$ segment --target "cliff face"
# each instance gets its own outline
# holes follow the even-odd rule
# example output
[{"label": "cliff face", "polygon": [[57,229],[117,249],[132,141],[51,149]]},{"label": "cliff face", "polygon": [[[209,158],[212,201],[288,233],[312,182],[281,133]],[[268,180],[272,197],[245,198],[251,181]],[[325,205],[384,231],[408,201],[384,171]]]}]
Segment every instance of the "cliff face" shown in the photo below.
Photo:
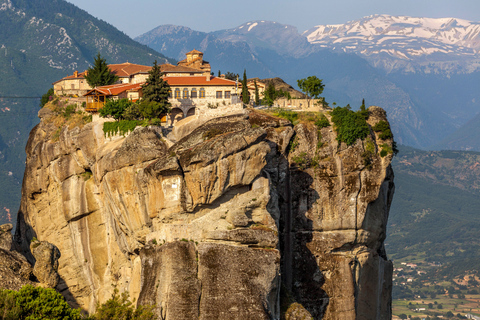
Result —
[{"label": "cliff face", "polygon": [[[138,128],[126,137],[104,138],[101,122],[93,122],[81,128],[62,128],[57,142],[51,138],[56,129],[52,123],[50,111],[45,108],[40,111],[41,123],[32,130],[26,150],[27,161],[15,244],[31,261],[35,260],[29,248],[32,237],[55,244],[61,254],[58,263],[59,281],[57,287],[72,303],[93,312],[97,303],[109,299],[115,286],[121,291],[127,291],[142,304],[156,304],[156,313],[165,319],[279,319],[282,313],[290,320],[308,314],[317,319],[385,319],[390,317],[392,263],[387,260],[383,244],[389,207],[393,193],[393,173],[390,167],[391,155],[379,157],[379,136],[372,131],[370,137],[376,149],[367,168],[365,160],[365,143],[359,140],[350,148],[338,143],[332,126],[324,128],[320,132],[309,122],[292,126],[288,121],[255,112],[210,120],[177,141],[169,141],[158,127]],[[371,106],[368,124],[373,125],[386,117],[382,109]]]}]

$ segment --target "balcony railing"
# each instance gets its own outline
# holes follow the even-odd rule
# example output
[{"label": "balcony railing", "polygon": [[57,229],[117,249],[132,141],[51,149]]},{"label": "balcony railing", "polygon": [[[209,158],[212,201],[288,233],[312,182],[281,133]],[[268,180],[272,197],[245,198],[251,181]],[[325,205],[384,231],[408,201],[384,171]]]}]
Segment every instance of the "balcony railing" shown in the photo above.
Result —
[{"label": "balcony railing", "polygon": [[90,112],[96,112],[101,108],[104,106],[105,102],[87,102],[85,111]]}]

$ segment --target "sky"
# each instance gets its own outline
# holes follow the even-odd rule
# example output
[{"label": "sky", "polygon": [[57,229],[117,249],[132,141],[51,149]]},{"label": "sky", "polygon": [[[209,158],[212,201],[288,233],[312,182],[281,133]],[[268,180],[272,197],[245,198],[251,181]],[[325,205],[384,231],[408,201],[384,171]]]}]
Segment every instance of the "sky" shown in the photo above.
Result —
[{"label": "sky", "polygon": [[184,0],[180,1],[148,0],[67,0],[96,17],[113,25],[131,37],[136,37],[160,25],[171,24],[189,27],[194,30],[207,32],[236,27],[246,22],[257,20],[273,21],[294,26],[301,32],[319,24],[340,24],[374,14],[404,15],[416,17],[428,17],[433,18],[452,17],[475,21],[480,21],[480,0],[328,0],[245,0],[232,2],[223,0]]}]

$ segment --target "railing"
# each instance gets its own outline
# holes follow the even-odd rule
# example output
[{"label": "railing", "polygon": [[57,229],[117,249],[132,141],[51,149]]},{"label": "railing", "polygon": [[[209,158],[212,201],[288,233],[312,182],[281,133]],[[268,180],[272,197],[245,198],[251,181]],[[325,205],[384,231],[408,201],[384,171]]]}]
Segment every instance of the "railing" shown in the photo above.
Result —
[{"label": "railing", "polygon": [[90,112],[96,112],[101,108],[104,106],[105,102],[87,102],[85,111]]}]

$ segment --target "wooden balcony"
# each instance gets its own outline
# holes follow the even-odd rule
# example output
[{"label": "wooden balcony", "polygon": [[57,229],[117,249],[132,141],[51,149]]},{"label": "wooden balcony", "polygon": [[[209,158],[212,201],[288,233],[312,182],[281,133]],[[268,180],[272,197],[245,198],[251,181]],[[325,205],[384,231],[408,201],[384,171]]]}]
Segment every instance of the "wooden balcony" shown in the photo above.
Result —
[{"label": "wooden balcony", "polygon": [[104,106],[105,102],[101,101],[99,102],[87,102],[86,105],[85,111],[90,112],[96,112]]}]

